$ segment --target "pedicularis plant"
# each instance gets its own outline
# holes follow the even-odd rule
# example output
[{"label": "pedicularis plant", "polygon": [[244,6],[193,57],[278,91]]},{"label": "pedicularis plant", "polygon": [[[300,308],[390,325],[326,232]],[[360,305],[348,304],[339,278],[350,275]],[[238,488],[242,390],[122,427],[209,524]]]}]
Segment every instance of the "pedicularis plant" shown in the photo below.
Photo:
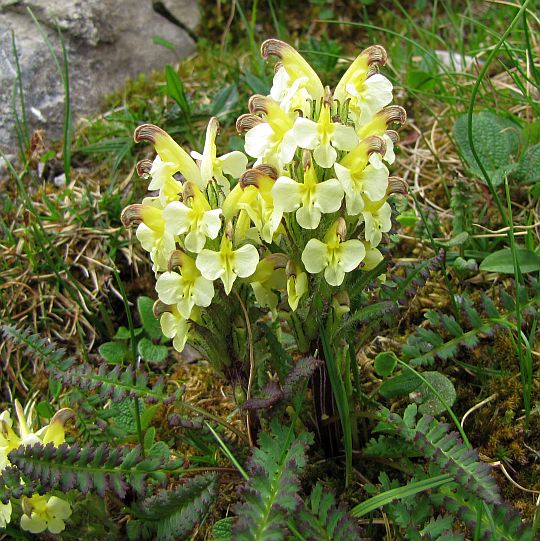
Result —
[{"label": "pedicularis plant", "polygon": [[[337,330],[350,315],[352,296],[360,296],[371,278],[385,270],[379,245],[391,227],[390,194],[405,191],[404,181],[390,176],[386,164],[393,164],[397,133],[389,128],[393,123],[402,124],[406,117],[403,107],[392,105],[392,83],[378,71],[388,58],[382,46],[370,46],[356,58],[332,92],[297,51],[287,44],[273,38],[262,43],[263,58],[278,57],[270,96],[253,95],[248,104],[249,112],[236,120],[237,131],[245,134],[245,151],[255,162],[237,150],[218,157],[215,140],[219,127],[216,117],[209,120],[203,152],[187,152],[158,126],[146,124],[137,128],[134,140],[150,142],[158,153],[153,161],[144,160],[138,164],[139,175],[150,179],[150,196],[123,211],[123,224],[138,223],[136,236],[152,260],[158,298],[154,308],[164,333],[180,353],[188,342],[233,383],[236,398],[248,411],[256,407],[254,396],[280,393],[299,359],[322,358],[325,364],[310,365],[318,433],[324,446],[331,451],[351,440],[349,412],[354,395],[350,373],[357,367],[352,347]],[[294,336],[294,356],[281,348],[282,357],[276,354],[276,343],[286,343],[287,334]],[[259,424],[253,412],[246,419],[251,442]]]}]

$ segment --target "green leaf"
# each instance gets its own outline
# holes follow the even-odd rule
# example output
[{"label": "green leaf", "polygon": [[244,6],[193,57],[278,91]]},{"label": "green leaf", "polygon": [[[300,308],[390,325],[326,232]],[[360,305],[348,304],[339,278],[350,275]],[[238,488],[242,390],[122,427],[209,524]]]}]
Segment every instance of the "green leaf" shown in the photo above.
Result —
[{"label": "green leaf", "polygon": [[176,48],[174,44],[162,37],[157,35],[152,37],[152,42],[157,45],[159,45],[170,50],[174,52],[176,52]]},{"label": "green leaf", "polygon": [[531,123],[527,125],[523,128],[522,133],[523,144],[526,146],[531,146],[540,143],[540,120]]},{"label": "green leaf", "polygon": [[392,398],[409,394],[420,386],[421,382],[413,372],[409,371],[406,373],[401,373],[391,379],[384,381],[379,389],[379,393],[386,398]]},{"label": "green leaf", "polygon": [[535,183],[540,181],[540,144],[535,145],[530,147],[525,151],[518,164],[515,176],[521,183]]},{"label": "green leaf", "polygon": [[454,237],[448,240],[443,240],[435,239],[436,244],[439,246],[449,248],[453,247],[460,246],[467,242],[469,235],[465,230]]},{"label": "green leaf", "polygon": [[158,319],[154,316],[153,309],[154,301],[148,297],[144,296],[140,296],[137,300],[137,306],[143,327],[146,332],[151,339],[160,339],[162,335],[161,327]]},{"label": "green leaf", "polygon": [[[480,270],[486,272],[496,272],[506,274],[515,274],[511,248],[505,248],[489,255],[480,263]],[[524,273],[535,272],[540,270],[540,256],[532,251],[522,248],[517,248],[516,253],[517,261],[520,271]]]},{"label": "green leaf", "polygon": [[226,86],[215,95],[211,110],[211,115],[220,119],[228,115],[239,101],[239,93],[236,85],[232,84]]},{"label": "green leaf", "polygon": [[[438,415],[446,411],[446,408],[429,387],[426,383],[422,383],[418,389],[414,393],[414,400],[422,405],[419,406],[419,412],[423,414],[428,414],[434,416]],[[421,374],[442,397],[448,406],[452,406],[456,399],[456,391],[452,382],[444,375],[436,371],[428,371]]]},{"label": "green leaf", "polygon": [[166,77],[166,85],[165,90],[167,95],[173,99],[178,105],[184,115],[188,118],[191,116],[191,108],[186,96],[185,89],[177,73],[170,65],[166,65],[165,71]]},{"label": "green leaf", "polygon": [[[520,130],[519,125],[506,118],[487,111],[474,114],[472,118],[472,132],[475,150],[482,164],[494,182],[498,180],[500,184],[504,179],[504,169],[511,164],[519,149]],[[466,114],[458,117],[454,125],[453,134],[458,148],[466,165],[473,174],[483,180],[484,176],[474,157],[468,138],[468,119]]]},{"label": "green leaf", "polygon": [[126,345],[120,342],[106,342],[99,347],[98,350],[101,356],[108,362],[112,364],[119,364],[129,357],[130,351]]},{"label": "green leaf", "polygon": [[384,377],[391,375],[397,365],[397,359],[396,355],[392,352],[381,352],[375,357],[374,364],[374,369],[378,376]]},{"label": "green leaf", "polygon": [[167,358],[168,352],[168,347],[163,345],[157,345],[147,338],[143,337],[138,344],[138,351],[140,355],[144,360],[149,362],[158,363],[163,362]]},{"label": "green leaf", "polygon": [[234,521],[234,517],[228,517],[219,520],[214,523],[212,530],[212,541],[232,541],[232,528]]},{"label": "green leaf", "polygon": [[[113,339],[122,340],[130,340],[131,338],[131,334],[129,329],[123,326],[120,326],[114,336]],[[143,328],[135,328],[134,331],[134,336],[138,336],[139,335],[143,332]]]},{"label": "green leaf", "polygon": [[48,401],[42,401],[37,404],[36,409],[37,412],[39,416],[45,419],[51,419],[54,414],[54,411],[51,405]]}]

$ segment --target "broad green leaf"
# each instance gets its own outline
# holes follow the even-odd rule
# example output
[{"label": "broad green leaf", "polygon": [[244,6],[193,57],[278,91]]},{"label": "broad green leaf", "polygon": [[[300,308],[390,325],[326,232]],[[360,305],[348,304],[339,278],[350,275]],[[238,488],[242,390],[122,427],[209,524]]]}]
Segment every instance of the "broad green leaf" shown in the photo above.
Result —
[{"label": "broad green leaf", "polygon": [[535,145],[530,147],[525,151],[518,164],[515,174],[516,178],[521,182],[526,183],[535,183],[540,181],[540,144]]},{"label": "broad green leaf", "polygon": [[379,390],[379,393],[386,398],[391,398],[406,395],[410,393],[419,387],[422,381],[412,372],[408,370],[407,373],[401,373],[390,379],[384,381]]},{"label": "broad green leaf", "polygon": [[[446,408],[429,387],[426,383],[422,383],[418,389],[414,393],[414,400],[421,405],[419,407],[419,412],[423,414],[428,414],[433,416],[438,415],[446,411]],[[441,396],[446,403],[450,407],[454,404],[456,397],[456,392],[453,383],[444,375],[436,371],[428,371],[421,374],[433,387]]]},{"label": "broad green leaf", "polygon": [[108,362],[112,364],[119,364],[129,357],[130,351],[128,347],[124,343],[118,342],[106,342],[99,347],[98,350],[101,356]]},{"label": "broad green leaf", "polygon": [[48,401],[42,401],[37,404],[36,409],[37,412],[39,416],[45,419],[51,419],[54,414],[54,411],[51,405]]},{"label": "broad green leaf", "polygon": [[[115,334],[113,338],[119,340],[128,340],[131,338],[131,334],[129,329],[123,326],[120,326]],[[139,335],[143,332],[143,328],[135,328],[134,331],[134,336],[138,336]]]},{"label": "broad green leaf", "polygon": [[522,131],[522,138],[524,146],[531,146],[540,143],[540,120],[531,123],[525,126]]},{"label": "broad green leaf", "polygon": [[[472,119],[472,133],[475,150],[483,166],[491,177],[494,184],[504,182],[504,170],[511,164],[518,153],[520,138],[520,127],[509,119],[487,111],[473,114]],[[468,115],[459,116],[454,124],[453,133],[458,148],[469,170],[484,181],[484,176],[473,154],[468,138]]]},{"label": "broad green leaf", "polygon": [[167,358],[168,352],[168,347],[163,345],[157,345],[147,338],[143,337],[138,344],[138,351],[141,357],[146,361],[153,363],[158,363],[163,362]]},{"label": "broad green leaf", "polygon": [[374,364],[374,369],[377,374],[382,377],[391,375],[397,365],[397,359],[396,355],[392,352],[381,352],[375,357]]},{"label": "broad green leaf", "polygon": [[[496,272],[506,274],[514,274],[514,266],[511,248],[506,248],[491,254],[484,259],[480,265],[480,270],[486,272]],[[520,271],[524,273],[535,272],[540,270],[540,256],[532,251],[519,247],[516,251],[517,261]]]},{"label": "broad green leaf", "polygon": [[153,309],[154,301],[148,297],[140,296],[137,300],[137,307],[143,327],[146,332],[151,339],[160,339],[162,335],[161,327],[158,319],[153,315]]}]

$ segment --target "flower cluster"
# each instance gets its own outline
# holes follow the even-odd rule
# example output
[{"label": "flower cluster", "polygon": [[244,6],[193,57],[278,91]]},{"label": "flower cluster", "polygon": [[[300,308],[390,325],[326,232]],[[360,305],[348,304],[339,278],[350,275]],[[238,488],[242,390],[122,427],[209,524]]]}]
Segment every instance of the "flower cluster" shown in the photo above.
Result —
[{"label": "flower cluster", "polygon": [[391,208],[386,198],[392,193],[405,191],[405,186],[400,179],[390,177],[386,164],[393,164],[397,133],[390,128],[393,123],[403,124],[406,116],[403,107],[392,105],[392,83],[378,71],[386,61],[386,52],[381,46],[373,46],[363,51],[351,65],[333,91],[324,85],[311,67],[293,47],[276,39],[264,41],[261,49],[264,59],[274,55],[278,60],[269,96],[255,95],[249,99],[249,112],[237,120],[237,130],[245,135],[245,152],[256,161],[248,168],[248,156],[236,151],[218,157],[215,140],[219,126],[216,117],[209,121],[203,152],[189,154],[158,126],[144,125],[137,128],[134,140],[151,142],[158,154],[153,161],[144,160],[137,165],[139,174],[150,179],[149,190],[154,192],[141,203],[127,207],[122,216],[124,224],[138,223],[136,235],[144,249],[149,252],[157,279],[156,288],[163,332],[180,352],[184,348],[193,323],[199,322],[203,310],[210,306],[218,286],[228,295],[239,284],[250,284],[259,305],[275,308],[282,297],[287,299],[290,310],[295,311],[321,275],[329,286],[338,287],[343,284],[346,274],[360,268],[367,270],[376,267],[383,257],[378,248],[383,236],[391,227]]},{"label": "flower cluster", "polygon": [[[13,421],[8,410],[3,411],[0,415],[0,472],[9,465],[8,453],[22,445],[32,445],[37,443],[59,445],[65,441],[64,423],[73,415],[72,410],[66,408],[60,410],[54,415],[49,424],[35,432],[31,431],[33,403],[26,415],[20,403],[16,399],[15,410],[18,422],[18,434],[13,430]],[[35,494],[30,497],[23,496],[21,502],[23,512],[20,524],[22,529],[34,533],[40,533],[48,530],[55,535],[65,529],[65,520],[70,517],[72,511],[69,502],[55,496],[47,494],[41,495]],[[0,503],[0,528],[4,528],[11,521],[12,504],[10,500],[7,504]]]}]

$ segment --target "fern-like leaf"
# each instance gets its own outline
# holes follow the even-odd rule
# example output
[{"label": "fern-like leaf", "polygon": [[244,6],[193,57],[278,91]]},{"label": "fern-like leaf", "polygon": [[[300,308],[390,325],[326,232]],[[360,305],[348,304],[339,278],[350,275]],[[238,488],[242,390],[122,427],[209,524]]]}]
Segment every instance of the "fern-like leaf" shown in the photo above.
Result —
[{"label": "fern-like leaf", "polygon": [[[147,375],[141,370],[137,371],[136,377],[131,367],[122,368],[118,365],[111,369],[107,364],[101,364],[97,370],[93,366],[84,363],[65,371],[55,370],[53,374],[55,378],[60,379],[65,385],[85,391],[95,393],[103,400],[110,399],[114,402],[119,402],[129,398],[139,398],[148,403],[169,403],[179,399],[182,393],[182,388],[171,394],[164,393],[165,383],[161,377],[155,383],[149,384]],[[81,399],[87,395],[80,394]]]},{"label": "fern-like leaf", "polygon": [[16,346],[23,349],[24,353],[37,361],[41,362],[47,367],[55,367],[61,370],[65,370],[71,366],[76,362],[74,358],[68,355],[65,349],[58,347],[52,342],[34,333],[29,329],[24,329],[11,325],[0,325],[0,329],[5,339],[10,341]]},{"label": "fern-like leaf", "polygon": [[171,541],[185,538],[204,517],[208,513],[217,493],[217,477],[211,473],[193,478],[172,490],[161,490],[156,495],[145,499],[133,506],[132,511],[135,518],[128,523],[127,532],[130,540],[147,540],[156,538],[162,541]]},{"label": "fern-like leaf", "polygon": [[287,528],[287,519],[300,506],[298,474],[305,468],[306,458],[305,452],[307,447],[314,440],[310,434],[304,432],[295,439],[291,429],[272,423],[272,433],[261,433],[259,440],[259,448],[254,449],[247,468],[251,477],[242,490],[245,502],[235,508],[238,518],[233,529],[233,538],[237,541],[279,541],[285,539]]},{"label": "fern-like leaf", "polygon": [[181,460],[171,460],[162,453],[150,453],[146,458],[142,456],[141,448],[137,446],[132,448],[113,446],[103,443],[95,447],[89,446],[82,448],[77,444],[69,446],[66,442],[55,448],[52,443],[45,445],[38,443],[31,446],[22,446],[10,452],[8,456],[10,462],[21,471],[25,479],[38,482],[47,490],[59,489],[63,491],[77,489],[84,493],[94,491],[103,497],[108,490],[114,491],[122,500],[130,486],[140,495],[145,495],[149,478],[155,482],[161,484],[166,482],[168,474],[180,467]]},{"label": "fern-like leaf", "polygon": [[299,510],[296,516],[295,521],[302,536],[307,541],[357,541],[360,537],[360,529],[355,519],[347,514],[343,505],[337,506],[334,495],[330,492],[323,492],[323,487],[319,482],[313,490],[310,497]]},{"label": "fern-like leaf", "polygon": [[489,466],[479,460],[477,452],[464,444],[456,432],[449,432],[449,425],[440,422],[428,415],[423,415],[414,427],[407,427],[399,415],[392,413],[388,415],[388,421],[394,424],[398,432],[419,451],[427,458],[435,463],[442,472],[450,474],[459,485],[465,489],[468,493],[473,494],[487,502],[498,504],[501,500],[498,488]]}]

